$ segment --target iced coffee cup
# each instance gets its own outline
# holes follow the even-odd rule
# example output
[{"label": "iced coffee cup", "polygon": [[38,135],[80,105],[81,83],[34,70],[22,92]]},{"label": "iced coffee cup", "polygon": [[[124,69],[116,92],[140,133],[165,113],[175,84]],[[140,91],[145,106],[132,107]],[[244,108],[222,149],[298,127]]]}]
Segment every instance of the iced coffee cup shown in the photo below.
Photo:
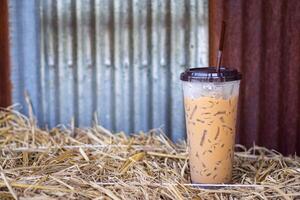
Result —
[{"label": "iced coffee cup", "polygon": [[203,68],[194,68],[188,69],[181,74],[181,78],[183,86],[186,126],[187,132],[187,141],[189,152],[189,160],[191,179],[193,183],[227,183],[231,182],[232,176],[232,169],[235,138],[236,122],[238,98],[241,75],[238,71],[222,67],[221,66],[219,74],[215,67],[207,67]]}]

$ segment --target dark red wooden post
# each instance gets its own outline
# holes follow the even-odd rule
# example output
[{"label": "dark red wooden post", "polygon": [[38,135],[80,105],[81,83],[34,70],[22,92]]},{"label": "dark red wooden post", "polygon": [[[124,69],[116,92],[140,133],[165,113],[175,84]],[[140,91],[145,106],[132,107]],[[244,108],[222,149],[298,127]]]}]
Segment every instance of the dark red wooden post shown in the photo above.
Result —
[{"label": "dark red wooden post", "polygon": [[1,0],[0,3],[0,105],[1,107],[5,107],[11,104],[11,91],[10,72],[10,68],[9,47],[9,32],[8,11],[8,0]]}]

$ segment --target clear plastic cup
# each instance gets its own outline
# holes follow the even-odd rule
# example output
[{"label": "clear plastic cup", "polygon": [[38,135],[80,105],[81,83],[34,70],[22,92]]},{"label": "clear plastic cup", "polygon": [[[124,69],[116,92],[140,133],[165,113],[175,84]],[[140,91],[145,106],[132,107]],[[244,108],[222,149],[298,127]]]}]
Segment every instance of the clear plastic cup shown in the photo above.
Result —
[{"label": "clear plastic cup", "polygon": [[219,75],[214,67],[209,67],[205,68],[197,68],[189,69],[180,75],[183,83],[184,102],[187,133],[187,140],[189,152],[189,160],[191,177],[192,183],[226,183],[231,182],[232,176],[233,157],[235,140],[236,121],[239,90],[241,75],[238,71],[222,67]]}]

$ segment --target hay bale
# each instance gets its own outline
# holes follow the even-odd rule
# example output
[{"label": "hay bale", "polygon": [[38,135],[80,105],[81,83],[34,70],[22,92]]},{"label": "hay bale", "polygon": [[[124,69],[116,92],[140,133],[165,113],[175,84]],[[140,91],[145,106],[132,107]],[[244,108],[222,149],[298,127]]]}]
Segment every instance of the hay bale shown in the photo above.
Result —
[{"label": "hay bale", "polygon": [[1,159],[0,199],[10,198],[21,199],[120,199],[255,199],[293,199],[300,196],[300,159],[296,156],[285,157],[276,151],[257,146],[247,149],[241,145],[237,145],[234,160],[233,184],[221,185],[202,185],[190,184],[190,179],[186,144],[183,142],[174,144],[159,130],[153,130],[148,133],[140,133],[129,137],[123,133],[113,134],[96,123],[93,127],[82,129],[60,125],[50,130],[42,130],[36,126],[36,121],[33,116],[28,119],[12,108],[0,110],[0,133]]}]

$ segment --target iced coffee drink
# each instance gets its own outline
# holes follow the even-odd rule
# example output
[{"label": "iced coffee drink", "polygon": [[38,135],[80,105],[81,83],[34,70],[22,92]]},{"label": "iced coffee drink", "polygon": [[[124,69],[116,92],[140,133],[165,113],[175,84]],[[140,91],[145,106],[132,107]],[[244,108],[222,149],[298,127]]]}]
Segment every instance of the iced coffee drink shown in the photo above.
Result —
[{"label": "iced coffee drink", "polygon": [[236,70],[231,70],[224,68],[221,69],[221,75],[216,74],[215,68],[210,67],[208,68],[198,68],[190,69],[180,75],[183,81],[184,101],[187,132],[187,139],[189,151],[189,160],[192,183],[227,183],[231,181],[232,175],[232,168],[235,138],[235,133],[237,108],[239,89],[239,84],[241,76]]}]

